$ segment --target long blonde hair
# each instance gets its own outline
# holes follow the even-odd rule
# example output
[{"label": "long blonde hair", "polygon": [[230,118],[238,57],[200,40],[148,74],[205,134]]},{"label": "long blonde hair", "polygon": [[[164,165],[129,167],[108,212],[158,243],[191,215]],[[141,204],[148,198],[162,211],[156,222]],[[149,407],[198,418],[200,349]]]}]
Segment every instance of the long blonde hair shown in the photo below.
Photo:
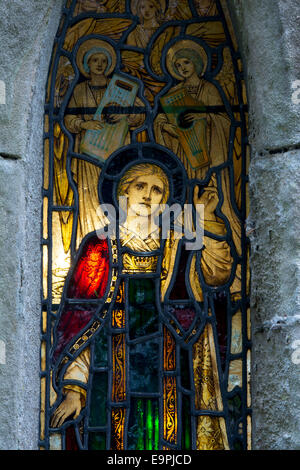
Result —
[{"label": "long blonde hair", "polygon": [[126,194],[127,190],[132,183],[138,178],[142,176],[148,176],[152,175],[157,177],[161,179],[163,183],[163,195],[162,199],[161,204],[166,204],[170,194],[170,187],[168,178],[165,172],[157,165],[149,163],[142,163],[133,166],[127,171],[124,174],[120,180],[117,190],[117,197],[118,199]]}]

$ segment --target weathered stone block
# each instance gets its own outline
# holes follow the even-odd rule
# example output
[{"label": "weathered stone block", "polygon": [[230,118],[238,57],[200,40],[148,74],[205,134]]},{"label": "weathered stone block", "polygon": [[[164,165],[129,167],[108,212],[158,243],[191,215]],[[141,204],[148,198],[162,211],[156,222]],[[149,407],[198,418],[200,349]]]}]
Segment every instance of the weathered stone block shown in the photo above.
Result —
[{"label": "weathered stone block", "polygon": [[299,127],[300,115],[300,104],[296,104],[292,98],[294,93],[293,84],[295,80],[300,80],[299,44],[300,40],[300,3],[296,0],[265,0],[229,0],[238,40],[246,69],[246,78],[250,109],[250,141],[256,151],[260,152],[266,149],[279,149],[299,144],[300,140],[300,131]]}]

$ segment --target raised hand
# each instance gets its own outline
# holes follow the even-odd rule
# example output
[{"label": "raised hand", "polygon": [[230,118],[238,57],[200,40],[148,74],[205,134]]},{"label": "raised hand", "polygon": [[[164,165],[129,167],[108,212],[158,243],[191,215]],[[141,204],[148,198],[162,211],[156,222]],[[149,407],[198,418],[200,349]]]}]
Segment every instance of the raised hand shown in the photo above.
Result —
[{"label": "raised hand", "polygon": [[216,179],[213,175],[209,184],[204,190],[200,197],[199,194],[199,187],[195,186],[194,190],[193,199],[196,209],[197,209],[197,205],[204,205],[204,219],[208,221],[217,221],[215,211],[219,202],[218,192],[216,184]]}]

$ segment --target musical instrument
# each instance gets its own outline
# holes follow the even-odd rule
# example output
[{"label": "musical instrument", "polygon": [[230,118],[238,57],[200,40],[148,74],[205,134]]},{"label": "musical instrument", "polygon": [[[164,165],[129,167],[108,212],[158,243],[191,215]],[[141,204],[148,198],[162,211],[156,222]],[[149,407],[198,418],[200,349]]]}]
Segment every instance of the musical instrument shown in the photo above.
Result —
[{"label": "musical instrument", "polygon": [[97,158],[103,162],[117,149],[123,146],[128,130],[128,121],[126,115],[120,114],[120,118],[118,122],[114,122],[109,118],[109,114],[105,113],[106,108],[113,107],[127,107],[133,105],[138,91],[138,84],[122,76],[115,74],[112,78],[107,88],[93,119],[100,121],[103,126],[101,130],[87,130],[81,143],[80,152]]},{"label": "musical instrument", "polygon": [[190,121],[186,120],[186,116],[191,113],[200,112],[205,112],[205,107],[200,103],[191,97],[191,96],[184,87],[180,87],[160,99],[164,111],[167,115],[170,123],[176,126],[178,134],[178,138],[190,165],[193,170],[196,170],[210,165],[210,159],[208,153],[206,139],[206,119],[202,118],[198,120]]}]

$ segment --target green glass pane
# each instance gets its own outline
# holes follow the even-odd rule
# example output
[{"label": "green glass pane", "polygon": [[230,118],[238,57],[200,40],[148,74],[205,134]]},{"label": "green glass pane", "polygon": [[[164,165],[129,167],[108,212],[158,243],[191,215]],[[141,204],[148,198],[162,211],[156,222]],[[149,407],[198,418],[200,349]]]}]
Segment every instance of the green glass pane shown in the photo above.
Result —
[{"label": "green glass pane", "polygon": [[228,399],[228,403],[229,425],[229,429],[231,434],[234,435],[238,432],[238,427],[240,419],[242,416],[242,403],[241,398],[239,394],[235,394],[232,398]]},{"label": "green glass pane", "polygon": [[131,401],[129,422],[128,431],[128,450],[144,450],[144,408],[142,399],[132,399]]},{"label": "green glass pane", "polygon": [[146,450],[152,450],[153,448],[153,439],[154,421],[154,417],[152,408],[152,404],[151,400],[147,400],[146,405]]},{"label": "green glass pane", "polygon": [[154,301],[154,294],[155,290],[153,281],[150,279],[131,279],[129,285],[129,290],[130,294],[129,297],[130,301],[129,312],[129,320],[130,336],[133,340],[136,337],[147,335],[157,331],[158,327],[158,316]]},{"label": "green glass pane", "polygon": [[106,434],[104,433],[90,433],[89,436],[89,450],[106,450]]},{"label": "green glass pane", "polygon": [[151,279],[131,279],[129,283],[129,300],[131,305],[137,305],[152,304],[154,299],[155,287],[154,281]]},{"label": "green glass pane", "polygon": [[158,400],[146,399],[133,399],[131,401],[131,409],[128,430],[128,450],[158,450],[159,442],[159,428],[158,405]]},{"label": "green glass pane", "polygon": [[189,364],[190,364],[188,351],[183,349],[181,349],[180,357],[181,365],[181,386],[188,390],[190,389],[190,377]]},{"label": "green glass pane", "polygon": [[187,450],[191,450],[191,430],[190,409],[190,399],[185,396],[183,396],[182,405],[182,449]]},{"label": "green glass pane", "polygon": [[130,351],[130,380],[131,390],[137,392],[158,392],[159,390],[158,382],[159,350],[158,340],[152,340],[140,343],[131,346]]},{"label": "green glass pane", "polygon": [[89,422],[90,426],[106,426],[106,417],[107,409],[106,411],[107,392],[108,382],[107,373],[95,373],[93,378],[92,385],[91,401]]},{"label": "green glass pane", "polygon": [[95,340],[94,358],[95,362],[94,363],[95,367],[107,367],[108,362],[107,351],[107,332],[105,328],[100,334],[98,334]]}]

